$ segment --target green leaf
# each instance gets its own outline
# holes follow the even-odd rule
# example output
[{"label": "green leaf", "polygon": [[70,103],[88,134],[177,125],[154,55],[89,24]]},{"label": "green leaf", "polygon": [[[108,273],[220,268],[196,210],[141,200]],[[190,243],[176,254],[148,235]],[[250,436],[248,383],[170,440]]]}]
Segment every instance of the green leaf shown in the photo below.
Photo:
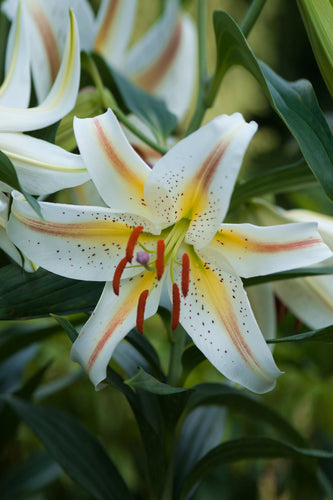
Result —
[{"label": "green leaf", "polygon": [[272,281],[282,280],[296,278],[311,276],[329,275],[333,274],[333,267],[325,266],[315,267],[299,268],[295,270],[290,270],[272,274],[250,278],[244,278],[243,282],[246,287]]},{"label": "green leaf", "polygon": [[221,405],[239,411],[243,414],[247,414],[274,427],[277,431],[298,446],[306,447],[306,442],[302,436],[285,419],[276,412],[256,399],[251,395],[241,390],[236,389],[224,384],[206,383],[202,383],[193,387],[188,399],[185,411],[187,412],[199,406],[206,405]]},{"label": "green leaf", "polygon": [[156,351],[152,344],[148,341],[146,337],[140,334],[136,330],[132,330],[126,337],[126,341],[130,343],[144,358],[147,362],[153,371],[156,376],[160,378],[164,378],[165,376],[160,363],[160,360]]},{"label": "green leaf", "polygon": [[307,341],[316,342],[333,343],[333,325],[330,326],[323,328],[303,333],[285,337],[281,338],[271,339],[267,339],[266,342],[269,343],[293,342]]},{"label": "green leaf", "polygon": [[302,160],[291,165],[287,165],[264,171],[258,175],[253,176],[249,180],[237,185],[234,190],[230,204],[230,210],[251,198],[267,194],[284,192],[296,190],[315,185],[317,182],[313,174],[307,167],[304,161]]},{"label": "green leaf", "polygon": [[111,80],[116,85],[118,93],[127,109],[143,121],[151,130],[154,134],[157,140],[164,142],[169,136],[177,124],[177,119],[175,115],[168,110],[164,102],[160,99],[149,94],[138,87],[131,82],[123,75],[113,68],[109,67],[105,64],[100,56],[94,54],[93,58],[105,83]]},{"label": "green leaf", "polygon": [[307,163],[329,197],[333,199],[333,136],[320,108],[310,82],[303,80],[299,80],[295,82],[289,82],[280,77],[271,69],[256,58],[235,21],[225,11],[214,11],[214,26],[217,50],[217,60],[215,73],[211,89],[211,95],[215,96],[225,73],[232,65],[242,65],[252,74],[264,91],[270,103],[277,113],[285,123],[297,141]]},{"label": "green leaf", "polygon": [[188,389],[178,387],[174,387],[167,384],[161,382],[156,379],[151,375],[145,372],[141,367],[138,372],[135,376],[129,379],[124,382],[131,387],[138,389],[142,389],[151,393],[161,395],[167,395],[179,393],[188,391]]},{"label": "green leaf", "polygon": [[39,342],[55,334],[59,334],[61,331],[58,326],[41,324],[36,324],[32,325],[25,322],[9,328],[1,329],[0,334],[0,362],[20,350],[34,343]]},{"label": "green leaf", "polygon": [[71,478],[95,498],[101,500],[124,500],[133,498],[117,469],[98,440],[75,419],[57,410],[39,406],[26,402],[18,398],[10,396],[3,399],[11,408],[33,431],[42,442],[49,453]]},{"label": "green leaf", "polygon": [[67,315],[79,312],[88,312],[94,308],[102,292],[104,283],[79,281],[61,277],[41,269],[34,273],[26,273],[18,265],[12,264],[0,268],[0,319],[23,319],[49,316],[50,313]]},{"label": "green leaf", "polygon": [[63,317],[55,315],[56,314],[51,314],[51,315],[63,328],[72,342],[73,343],[74,343],[78,336],[78,332],[77,331],[70,321]]},{"label": "green leaf", "polygon": [[23,189],[20,184],[13,164],[9,158],[0,150],[0,180],[6,184],[19,191],[23,194],[30,205],[40,218],[43,219],[41,212],[40,206],[37,200]]},{"label": "green leaf", "polygon": [[4,500],[12,500],[21,495],[35,492],[40,490],[54,481],[62,474],[61,468],[51,459],[47,453],[42,452],[28,459],[21,464],[17,466],[1,479],[0,483],[1,499]]},{"label": "green leaf", "polygon": [[55,140],[58,128],[60,124],[60,120],[44,128],[32,131],[31,131],[26,135],[29,135],[48,142],[55,144]]},{"label": "green leaf", "polygon": [[192,469],[187,478],[183,489],[181,498],[185,498],[195,484],[204,478],[210,472],[215,468],[221,465],[232,462],[245,459],[271,458],[289,458],[297,460],[304,459],[333,458],[333,452],[329,452],[320,450],[305,448],[300,448],[285,442],[265,437],[248,437],[239,439],[228,441],[218,446],[209,452],[200,460],[196,464]]}]

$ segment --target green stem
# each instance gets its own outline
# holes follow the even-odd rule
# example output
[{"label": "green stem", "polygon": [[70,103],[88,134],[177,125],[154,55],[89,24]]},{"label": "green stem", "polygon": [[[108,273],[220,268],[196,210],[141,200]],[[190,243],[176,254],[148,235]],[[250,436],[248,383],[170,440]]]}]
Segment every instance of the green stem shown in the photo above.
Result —
[{"label": "green stem", "polygon": [[256,22],[266,2],[266,0],[253,0],[251,5],[248,10],[240,26],[241,29],[244,35],[244,37],[248,37],[249,34],[252,28]]},{"label": "green stem", "polygon": [[167,152],[167,149],[153,141],[143,133],[134,125],[130,121],[125,114],[118,107],[114,98],[109,90],[105,88],[97,67],[92,57],[85,53],[82,53],[82,67],[88,71],[92,78],[99,94],[101,105],[106,109],[111,108],[118,119],[123,124],[140,139],[152,148],[163,155]]},{"label": "green stem", "polygon": [[182,364],[181,360],[184,349],[186,333],[182,326],[178,324],[178,327],[174,330],[173,335],[173,342],[171,343],[170,358],[169,363],[168,382],[170,385],[175,386],[177,385],[180,379],[182,372]]},{"label": "green stem", "polygon": [[163,155],[167,153],[168,149],[158,144],[152,140],[143,133],[134,125],[130,122],[125,114],[117,107],[113,107],[112,109],[114,113],[117,117],[120,122],[121,122],[131,131],[144,142],[152,148],[157,151]]},{"label": "green stem", "polygon": [[205,101],[207,90],[207,62],[206,39],[206,2],[201,0],[197,0],[197,17],[198,39],[198,65],[199,69],[198,82],[198,93],[196,107],[186,134],[188,135],[197,129],[200,125],[207,107]]}]

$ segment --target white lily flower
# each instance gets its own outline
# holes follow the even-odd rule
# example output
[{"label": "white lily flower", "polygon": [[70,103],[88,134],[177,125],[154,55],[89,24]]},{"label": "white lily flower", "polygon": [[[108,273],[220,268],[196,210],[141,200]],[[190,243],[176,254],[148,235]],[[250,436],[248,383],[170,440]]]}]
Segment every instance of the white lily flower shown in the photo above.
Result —
[{"label": "white lily flower", "polygon": [[[128,48],[134,24],[137,0],[102,0],[96,19],[87,0],[21,0],[26,6],[29,16],[30,40],[34,56],[31,60],[32,69],[38,100],[44,99],[58,71],[65,38],[63,18],[70,7],[74,10],[79,25],[81,46],[83,50],[99,52],[110,65],[116,68],[145,90],[165,100],[168,108],[181,120],[189,107],[194,90],[196,69],[196,38],[194,26],[189,16],[182,11],[178,0],[168,0],[165,10],[162,15],[140,40],[132,47]],[[5,0],[3,8],[10,19],[14,19],[16,0]]]},{"label": "white lily flower", "polygon": [[[24,16],[25,11],[23,7],[18,10],[16,21],[15,41],[12,61],[6,78],[0,89],[0,150],[8,156],[15,166],[18,177],[23,189],[32,194],[42,195],[51,193],[63,188],[79,185],[88,180],[89,176],[80,156],[69,153],[50,143],[21,133],[42,128],[56,122],[71,110],[75,103],[79,85],[80,73],[80,50],[76,23],[73,13],[70,11],[66,46],[63,59],[56,79],[49,93],[43,102],[37,106],[26,109],[30,93],[30,70],[27,64],[29,45],[26,36],[26,28],[27,20]],[[28,95],[20,90],[26,86],[29,91]],[[11,188],[2,184],[2,190],[10,191]],[[17,95],[17,103],[12,101]]]},{"label": "white lily flower", "polygon": [[[297,317],[303,322],[313,329],[323,328],[333,324],[333,284],[332,275],[318,275],[292,279],[275,281],[271,284],[272,290],[279,298],[293,313]],[[277,224],[295,222],[316,222],[318,225],[318,230],[323,240],[330,249],[333,250],[333,217],[302,209],[282,210],[262,202],[255,205],[254,210],[255,215],[258,221],[263,224]],[[333,259],[329,258],[316,265],[320,267],[333,266]]]},{"label": "white lily flower", "polygon": [[72,358],[85,368],[94,384],[98,385],[106,377],[106,367],[116,346],[135,325],[142,333],[144,320],[157,311],[163,286],[166,282],[173,305],[172,328],[181,323],[198,347],[218,370],[231,380],[259,393],[272,389],[280,373],[255,319],[242,284],[241,276],[247,277],[275,272],[311,264],[329,257],[331,253],[318,234],[315,223],[301,223],[270,227],[259,227],[248,224],[222,224],[244,153],[257,128],[255,122],[247,123],[239,113],[221,116],[178,143],[151,168],[135,152],[124,135],[113,113],[109,111],[103,115],[89,119],[75,119],[74,129],[82,156],[101,196],[111,208],[40,203],[45,223],[39,219],[20,194],[15,194],[7,232],[14,243],[30,258],[50,271],[72,278],[107,282],[99,303],[72,347]]}]

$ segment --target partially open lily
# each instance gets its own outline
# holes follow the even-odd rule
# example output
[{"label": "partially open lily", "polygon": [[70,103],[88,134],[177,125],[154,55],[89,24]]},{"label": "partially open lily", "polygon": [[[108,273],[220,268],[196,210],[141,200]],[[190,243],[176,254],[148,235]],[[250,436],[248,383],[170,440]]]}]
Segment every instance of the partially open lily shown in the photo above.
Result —
[{"label": "partially open lily", "polygon": [[[69,8],[73,9],[78,21],[82,49],[89,52],[94,51],[101,54],[109,64],[116,68],[145,90],[166,100],[168,108],[181,119],[189,107],[194,89],[196,66],[196,53],[195,30],[191,19],[181,9],[179,0],[168,0],[162,15],[140,40],[133,47],[128,48],[134,23],[137,4],[136,0],[102,0],[96,19],[87,0],[23,0],[29,14],[29,33],[34,55],[31,61],[33,76],[39,101],[44,99],[58,71],[64,46],[65,29],[63,19]],[[6,0],[3,8],[10,18],[14,20],[16,0]]]},{"label": "partially open lily", "polygon": [[[25,33],[27,19],[24,18],[24,9],[19,8],[16,23],[16,32],[13,56],[6,78],[0,89],[0,149],[8,156],[15,166],[20,183],[25,190],[32,194],[48,194],[63,188],[79,185],[88,180],[89,176],[80,156],[71,154],[48,142],[20,133],[26,131],[31,131],[45,127],[60,120],[63,116],[71,110],[75,103],[79,85],[80,73],[80,50],[76,23],[73,13],[70,11],[67,39],[63,60],[56,79],[48,95],[42,103],[35,107],[26,108],[30,95],[30,70],[26,62],[29,46]],[[23,81],[29,90],[29,95],[21,91]],[[0,189],[10,191],[10,187],[2,185]],[[17,95],[17,102],[13,99]]]},{"label": "partially open lily", "polygon": [[[293,279],[277,281],[271,285],[275,293],[284,304],[303,322],[316,330],[333,324],[333,283],[332,274],[328,275],[311,276]],[[293,222],[308,222],[315,221],[318,225],[318,230],[323,240],[332,251],[333,249],[333,219],[332,217],[307,210],[296,209],[290,210],[282,210],[263,202],[258,202],[253,207],[253,211],[259,223],[268,224],[277,224]],[[333,259],[329,258],[317,265],[320,267],[333,266]]]},{"label": "partially open lily", "polygon": [[181,323],[198,347],[219,371],[231,380],[259,393],[272,389],[280,372],[277,368],[255,320],[240,278],[279,271],[317,262],[332,255],[317,233],[315,222],[268,227],[259,227],[248,224],[222,224],[244,153],[257,127],[254,122],[246,123],[240,114],[220,116],[176,145],[151,168],[140,158],[127,141],[111,110],[103,115],[90,119],[75,120],[74,127],[79,148],[92,178],[105,202],[113,208],[76,206],[40,203],[45,222],[41,222],[20,194],[15,194],[7,232],[14,243],[28,256],[43,267],[61,275],[84,280],[107,281],[104,291],[95,310],[73,345],[72,358],[82,364],[96,386],[106,377],[106,368],[115,347],[135,325],[142,333],[145,319],[157,312],[163,285],[166,281],[173,305],[172,328]]}]

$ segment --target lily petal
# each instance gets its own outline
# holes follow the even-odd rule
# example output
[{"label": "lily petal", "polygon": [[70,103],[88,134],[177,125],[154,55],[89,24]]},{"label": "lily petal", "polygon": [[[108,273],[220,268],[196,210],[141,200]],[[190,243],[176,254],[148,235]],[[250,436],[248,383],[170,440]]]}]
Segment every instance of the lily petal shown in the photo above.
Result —
[{"label": "lily petal", "polygon": [[[11,213],[7,228],[7,233],[12,241],[19,247],[21,251],[40,266],[57,274],[71,278],[94,281],[112,281],[116,267],[121,259],[125,256],[127,243],[134,227],[142,224],[149,232],[152,228],[150,222],[127,214],[116,213],[109,208],[68,205],[40,202],[41,209],[44,221],[39,218],[20,193],[14,192]],[[156,244],[156,237],[142,234],[139,239],[143,244],[153,248]],[[140,272],[140,268],[134,268],[124,273],[124,277]]]},{"label": "lily petal", "polygon": [[273,226],[255,226],[251,224],[223,224],[209,245],[201,250],[217,259],[222,258],[226,260],[235,273],[243,277],[249,277],[273,273],[317,263],[333,255],[328,247],[324,244],[317,230],[317,223],[295,223]]},{"label": "lily petal", "polygon": [[19,3],[16,19],[11,28],[8,40],[6,58],[6,63],[10,61],[5,79],[0,88],[0,106],[16,108],[26,108],[29,102],[31,89],[30,80],[29,53],[29,45],[27,35],[27,30],[24,6]]},{"label": "lily petal", "polygon": [[43,195],[52,193],[61,189],[76,186],[85,182],[89,179],[89,175],[80,156],[75,154],[70,153],[55,145],[47,142],[27,135],[16,133],[4,133],[0,133],[0,150],[8,156],[14,165],[21,185],[28,193],[36,195]]},{"label": "lily petal", "polygon": [[109,110],[102,115],[92,118],[81,119],[75,118],[74,123],[74,131],[81,155],[94,182],[101,196],[108,205],[119,210],[136,213],[147,217],[151,215],[146,206],[144,198],[144,185],[151,170],[133,149],[126,138],[113,112]]},{"label": "lily petal", "polygon": [[234,184],[246,149],[257,128],[254,122],[247,124],[240,113],[236,113],[230,116],[221,115],[177,144],[156,163],[145,185],[145,200],[152,213],[162,221],[168,224],[172,224],[184,217],[192,220],[187,236],[187,242],[193,244],[198,247],[207,245],[218,229],[227,211]]},{"label": "lily petal", "polygon": [[23,254],[19,252],[19,251],[15,246],[9,239],[7,235],[5,227],[8,220],[8,210],[9,198],[0,192],[0,248],[8,255],[18,264],[23,267],[25,271],[32,272],[36,270],[36,268],[31,261],[25,258]]},{"label": "lily petal", "polygon": [[65,51],[61,66],[54,84],[45,100],[37,107],[26,109],[17,109],[5,107],[0,108],[0,131],[6,131],[10,132],[21,131],[29,131],[45,127],[55,122],[60,119],[72,109],[75,103],[79,87],[80,71],[80,52],[78,30],[76,22],[72,11],[70,11],[70,20]]},{"label": "lily petal", "polygon": [[103,0],[99,9],[96,22],[97,28],[97,35],[94,44],[94,50],[102,55],[109,64],[118,68],[122,65],[126,48],[129,42],[132,32],[135,16],[137,4],[137,0]]},{"label": "lily petal", "polygon": [[156,313],[158,306],[163,280],[157,282],[154,273],[145,271],[139,275],[127,280],[122,281],[119,297],[114,294],[111,283],[106,283],[103,293],[92,315],[81,331],[79,336],[72,346],[71,359],[80,363],[88,373],[91,380],[96,387],[106,376],[106,368],[116,346],[136,324],[136,319],[139,295],[145,290],[149,290],[144,317],[147,318]]},{"label": "lily petal", "polygon": [[280,299],[300,320],[308,325],[312,328],[317,329],[325,327],[333,324],[333,280],[331,274],[326,276],[318,276],[279,281],[273,284],[274,291]]},{"label": "lily petal", "polygon": [[[276,366],[269,349],[260,331],[252,311],[240,278],[226,272],[208,258],[203,261],[188,246],[190,259],[190,285],[188,295],[181,301],[180,316],[180,322],[190,335],[197,346],[220,372],[228,378],[257,393],[263,393],[272,389],[275,385],[275,380],[281,373]],[[180,271],[176,268],[175,272],[179,275]],[[177,276],[176,280],[181,278]]]},{"label": "lily petal", "polygon": [[178,0],[168,0],[165,11],[161,17],[138,43],[129,51],[124,64],[124,72],[139,86],[149,92],[159,96],[166,101],[167,107],[181,120],[188,108],[193,94],[196,70],[196,37],[193,23],[187,15],[181,14]]},{"label": "lily petal", "polygon": [[[38,102],[42,102],[46,97],[52,85],[56,78],[61,62],[66,40],[67,25],[63,20],[67,18],[70,7],[74,12],[78,23],[80,38],[81,50],[91,50],[95,34],[93,27],[95,21],[92,8],[86,0],[47,0],[47,2],[42,0],[26,0],[22,3],[27,8],[29,33],[29,40],[31,47],[31,53],[33,55],[27,63],[30,63]],[[4,1],[4,11],[11,20],[15,20],[15,12],[12,7],[13,1]]]},{"label": "lily petal", "polygon": [[333,217],[320,213],[302,209],[293,209],[289,210],[283,211],[283,215],[287,217],[290,220],[296,222],[309,222],[314,221],[318,223],[318,230],[325,243],[333,250]]}]

